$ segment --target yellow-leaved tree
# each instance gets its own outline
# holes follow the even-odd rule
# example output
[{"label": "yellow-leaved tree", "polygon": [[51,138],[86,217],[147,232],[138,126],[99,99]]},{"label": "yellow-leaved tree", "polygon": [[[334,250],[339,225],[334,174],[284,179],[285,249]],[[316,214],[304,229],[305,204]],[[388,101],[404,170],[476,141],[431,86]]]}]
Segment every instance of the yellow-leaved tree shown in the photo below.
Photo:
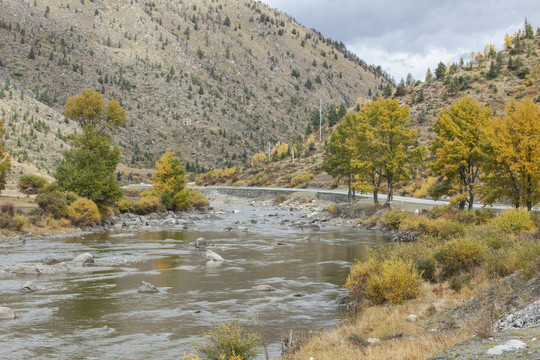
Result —
[{"label": "yellow-leaved tree", "polygon": [[263,165],[267,161],[268,157],[263,153],[262,152],[254,154],[251,160],[251,166],[254,167],[259,167]]},{"label": "yellow-leaved tree", "polygon": [[452,196],[454,201],[459,204],[459,208],[464,209],[466,202],[470,211],[473,207],[475,187],[478,182],[483,155],[482,149],[483,131],[490,122],[492,115],[491,109],[481,105],[470,97],[465,97],[452,104],[449,108],[440,111],[433,128],[437,136],[431,145],[431,150],[435,157],[430,166],[434,173],[443,177],[443,181],[430,191],[431,196],[437,199],[442,195]]},{"label": "yellow-leaved tree", "polygon": [[160,196],[163,204],[168,210],[174,210],[185,207],[186,203],[189,198],[189,193],[185,187],[186,183],[185,170],[179,159],[175,157],[172,152],[166,152],[156,163],[156,171],[152,174],[153,186],[153,190],[156,195]]},{"label": "yellow-leaved tree", "polygon": [[280,141],[278,141],[275,145],[271,151],[271,155],[272,159],[277,160],[281,159],[289,155],[289,145]]},{"label": "yellow-leaved tree", "polygon": [[350,189],[358,189],[362,191],[373,191],[374,202],[378,203],[378,194],[382,180],[386,180],[388,187],[387,203],[392,201],[395,182],[410,180],[411,169],[422,161],[426,152],[424,148],[413,146],[417,131],[408,128],[409,118],[409,109],[407,105],[401,106],[397,100],[393,100],[381,98],[361,108],[358,114],[348,113],[333,133],[326,155],[325,168],[328,173],[337,178],[345,178]]},{"label": "yellow-leaved tree", "polygon": [[360,146],[359,153],[367,154],[368,158],[363,160],[371,173],[375,170],[380,172],[380,176],[386,180],[388,187],[387,204],[393,200],[394,186],[396,182],[409,180],[412,168],[420,164],[427,152],[423,146],[413,146],[417,132],[408,127],[410,118],[409,107],[405,105],[401,106],[396,99],[391,100],[380,98],[362,108],[358,114],[360,129]]},{"label": "yellow-leaved tree", "polygon": [[525,206],[530,211],[540,200],[540,107],[527,97],[520,102],[513,101],[506,108],[506,115],[502,118],[495,118],[492,125],[486,131],[486,155],[484,163],[485,176],[481,177],[483,184],[479,188],[483,203],[490,204],[496,201],[509,199],[515,207]]}]

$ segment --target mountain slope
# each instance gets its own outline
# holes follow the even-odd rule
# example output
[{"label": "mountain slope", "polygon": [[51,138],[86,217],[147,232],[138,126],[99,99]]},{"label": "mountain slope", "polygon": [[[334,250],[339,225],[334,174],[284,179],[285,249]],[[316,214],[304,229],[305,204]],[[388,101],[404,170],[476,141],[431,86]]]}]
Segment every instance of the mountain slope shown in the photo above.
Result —
[{"label": "mountain slope", "polygon": [[[358,98],[366,98],[369,90],[382,89],[389,81],[389,77],[377,67],[369,66],[345,50],[343,46],[299,25],[286,15],[253,1],[190,0],[179,2],[168,0],[149,1],[119,0],[70,0],[59,2],[48,0],[23,0],[19,1],[0,1],[0,74],[5,90],[0,104],[6,124],[7,146],[16,156],[25,151],[20,160],[38,163],[43,168],[52,168],[61,148],[63,136],[73,130],[73,125],[65,123],[62,114],[65,101],[85,88],[93,88],[103,93],[106,99],[115,98],[127,109],[128,119],[117,138],[123,154],[123,162],[128,164],[151,165],[162,151],[169,150],[179,152],[182,160],[211,167],[248,161],[252,154],[265,148],[268,141],[290,141],[297,134],[303,133],[308,122],[309,110],[318,108],[320,98],[324,105],[346,103],[352,106]],[[37,121],[41,128],[49,128],[46,135],[35,130]]]},{"label": "mountain slope", "polygon": [[538,32],[529,39],[523,37],[523,33],[519,32],[520,40],[518,49],[513,45],[508,49],[487,51],[489,44],[483,54],[473,52],[474,56],[462,64],[446,64],[446,74],[441,79],[437,79],[434,74],[432,79],[420,84],[414,84],[404,87],[404,96],[394,96],[411,107],[411,126],[419,131],[419,142],[427,143],[435,138],[432,126],[438,115],[439,111],[447,107],[461,97],[468,96],[476,100],[481,104],[490,106],[495,114],[499,116],[504,115],[506,106],[513,100],[519,100],[527,96],[540,103],[540,36]]}]

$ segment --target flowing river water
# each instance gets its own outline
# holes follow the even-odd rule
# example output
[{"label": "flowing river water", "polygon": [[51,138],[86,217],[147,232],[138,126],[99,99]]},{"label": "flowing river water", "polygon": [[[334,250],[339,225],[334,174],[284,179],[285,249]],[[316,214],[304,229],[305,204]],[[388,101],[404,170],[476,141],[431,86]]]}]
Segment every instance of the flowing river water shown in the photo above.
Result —
[{"label": "flowing river water", "polygon": [[[341,317],[335,303],[336,296],[344,293],[343,285],[353,260],[363,257],[368,246],[388,241],[387,236],[367,230],[324,226],[319,229],[290,226],[308,213],[299,211],[290,212],[278,208],[220,204],[214,207],[224,210],[217,215],[199,215],[188,229],[134,233],[99,234],[76,238],[29,240],[24,245],[0,241],[0,266],[5,269],[16,263],[37,263],[48,255],[62,261],[69,261],[79,254],[89,252],[99,259],[128,256],[142,261],[111,267],[98,268],[93,271],[32,275],[16,275],[5,272],[0,273],[0,306],[12,307],[18,316],[13,320],[0,320],[1,359],[181,359],[184,352],[194,353],[193,343],[201,340],[200,333],[215,324],[238,319],[247,325],[256,318],[258,328],[262,327],[271,358],[280,356],[280,337],[292,330],[294,334],[335,326]],[[204,251],[187,246],[201,236],[212,248],[226,260],[218,266],[208,266]],[[142,280],[152,283],[161,290],[154,294],[137,293],[137,289]],[[19,292],[23,282],[31,280],[39,287],[37,292],[26,294]],[[269,284],[278,290],[270,292],[250,290],[254,285]],[[227,228],[246,226],[248,231]],[[264,359],[262,349],[259,359]]]}]

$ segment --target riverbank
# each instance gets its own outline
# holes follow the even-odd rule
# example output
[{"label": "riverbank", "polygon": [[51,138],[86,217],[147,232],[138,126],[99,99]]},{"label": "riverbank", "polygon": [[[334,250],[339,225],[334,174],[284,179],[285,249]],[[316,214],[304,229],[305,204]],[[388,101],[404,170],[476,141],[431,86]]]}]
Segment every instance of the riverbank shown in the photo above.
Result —
[{"label": "riverbank", "polygon": [[[319,333],[308,342],[295,331],[294,336],[304,346],[290,356],[294,359],[314,358],[318,360],[355,358],[360,355],[368,359],[408,358],[423,359],[433,356],[437,359],[448,359],[461,352],[460,348],[452,346],[468,339],[463,346],[476,356],[484,356],[488,345],[500,345],[510,339],[508,333],[528,345],[523,354],[535,354],[537,347],[533,335],[539,326],[498,333],[486,324],[525,307],[540,296],[538,272],[528,270],[528,276],[493,277],[475,265],[458,277],[462,283],[459,288],[450,280],[422,283],[416,298],[400,304],[382,305],[362,304],[356,315],[341,323],[336,330]],[[203,212],[182,213],[164,212],[140,216],[130,214],[114,215],[101,224],[85,230],[77,229],[62,233],[25,234],[5,239],[9,244],[22,246],[27,242],[89,237],[93,238],[98,234],[109,233],[112,237],[140,233],[152,234],[158,232],[182,233],[197,232],[199,223],[220,224],[217,231],[244,238],[251,237],[254,230],[271,220],[282,231],[287,229],[303,234],[312,247],[324,237],[320,232],[332,227],[371,228],[379,232],[400,231],[400,224],[394,224],[395,229],[381,230],[390,223],[383,216],[388,209],[383,207],[374,207],[369,199],[353,204],[335,204],[329,201],[320,200],[309,194],[297,194],[275,199],[247,199],[215,194],[207,196],[213,207]],[[443,217],[428,221],[428,217],[413,214],[417,208],[408,205],[408,224],[422,224],[427,229],[416,227],[416,231],[451,231],[459,231],[460,236],[473,230],[465,223],[475,221],[473,217],[456,219],[464,224],[463,228],[452,225],[454,220]],[[422,253],[426,250],[414,243],[395,246],[402,254]],[[273,246],[265,248],[265,252],[296,243],[286,237],[277,237]],[[441,240],[429,244],[434,250],[448,240]],[[394,210],[397,219],[405,225],[401,213]],[[513,238],[508,244],[518,244],[525,240]],[[232,214],[237,217],[237,221],[224,223]],[[254,214],[260,213],[261,216],[247,216],[246,207]],[[497,309],[493,314],[486,315],[485,309]],[[503,250],[507,246],[505,240],[499,238]],[[348,265],[341,277],[343,282],[348,272]],[[414,321],[406,320],[413,314]],[[295,290],[291,295],[303,293]],[[534,236],[529,241],[539,241]],[[439,355],[435,355],[444,349],[448,349]],[[287,261],[285,256],[278,261]]]}]

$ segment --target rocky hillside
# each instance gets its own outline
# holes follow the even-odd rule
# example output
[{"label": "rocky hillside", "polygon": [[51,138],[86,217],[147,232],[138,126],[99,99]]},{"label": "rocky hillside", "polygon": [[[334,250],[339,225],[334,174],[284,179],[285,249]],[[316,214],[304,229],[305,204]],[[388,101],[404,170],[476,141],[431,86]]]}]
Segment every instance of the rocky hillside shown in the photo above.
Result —
[{"label": "rocky hillside", "polygon": [[[420,143],[427,145],[436,137],[432,126],[439,112],[461,97],[470,96],[482,104],[491,106],[495,115],[504,115],[505,106],[515,99],[519,100],[526,96],[531,97],[535,102],[540,102],[540,33],[533,34],[529,39],[525,37],[524,32],[520,32],[519,45],[511,44],[507,49],[500,51],[488,45],[483,53],[474,52],[474,56],[460,64],[443,64],[445,70],[439,78],[435,74],[435,69],[430,70],[432,77],[423,81],[412,81],[398,85],[389,96],[411,107],[411,117],[410,126],[418,131]],[[233,180],[242,180],[241,184],[252,184],[274,186],[290,186],[294,183],[293,179],[309,176],[309,180],[298,185],[324,188],[336,186],[331,177],[325,173],[323,167],[325,144],[330,139],[333,128],[325,126],[323,130],[323,143],[318,143],[318,131],[310,139],[316,139],[311,151],[307,145],[309,136],[304,139],[304,148],[294,163],[290,157],[276,162],[269,162],[262,167],[241,170]],[[375,91],[373,95],[378,96],[385,92]],[[358,107],[350,107],[349,111],[353,111]],[[213,183],[213,179],[202,183]],[[426,178],[423,172],[419,177]],[[409,193],[412,189],[403,189]],[[514,40],[517,34],[513,34]]]},{"label": "rocky hillside", "polygon": [[268,142],[283,141],[290,142],[295,135],[304,133],[311,110],[318,108],[320,98],[325,107],[345,103],[350,106],[387,85],[391,79],[378,67],[370,66],[346,50],[344,46],[298,24],[286,15],[253,0],[158,0],[154,1],[132,0],[24,0],[12,1],[0,0],[0,113],[5,123],[5,142],[16,160],[35,163],[40,169],[52,169],[64,146],[64,135],[75,129],[62,115],[64,101],[87,87],[103,92],[105,99],[118,99],[128,112],[128,119],[117,138],[126,165],[152,165],[162,151],[174,150],[195,170],[197,166],[216,167],[249,161],[252,154],[266,148]]},{"label": "rocky hillside", "polygon": [[461,97],[470,96],[482,104],[491,106],[495,115],[503,115],[505,106],[515,99],[519,100],[527,96],[540,103],[540,33],[538,32],[530,38],[524,38],[524,32],[520,32],[520,39],[517,46],[513,44],[507,49],[498,51],[493,47],[486,46],[485,50],[481,52],[472,52],[470,59],[464,59],[461,64],[443,64],[446,69],[443,77],[437,78],[435,74],[436,69],[431,69],[432,78],[421,83],[414,83],[402,88],[402,95],[400,95],[399,86],[392,95],[411,107],[411,125],[419,131],[419,141],[425,144],[435,138],[432,126],[440,110],[447,107]]}]

